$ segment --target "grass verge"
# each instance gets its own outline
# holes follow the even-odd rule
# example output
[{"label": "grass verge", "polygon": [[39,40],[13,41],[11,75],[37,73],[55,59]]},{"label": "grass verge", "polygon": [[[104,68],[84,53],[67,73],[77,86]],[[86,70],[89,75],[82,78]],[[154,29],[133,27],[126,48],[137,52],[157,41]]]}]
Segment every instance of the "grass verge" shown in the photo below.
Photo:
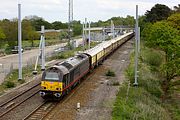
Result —
[{"label": "grass verge", "polygon": [[[32,77],[32,72],[34,69],[34,67],[32,66],[28,66],[30,67],[23,67],[23,68],[22,72],[23,71],[22,75],[23,73],[23,78],[22,80],[18,80],[18,71],[17,69],[12,71],[10,74],[8,74],[4,81],[0,86],[0,95],[2,95],[5,91],[17,86],[26,82],[25,80],[26,80]],[[38,65],[38,70],[36,71],[40,71],[40,67]]]},{"label": "grass verge", "polygon": [[175,120],[179,120],[180,116],[179,103],[175,102],[173,101],[175,100],[170,99],[168,103],[162,103],[161,98],[162,93],[161,84],[162,76],[161,76],[158,68],[161,64],[163,59],[162,58],[162,54],[160,54],[160,52],[155,51],[151,49],[145,48],[142,52],[141,54],[139,66],[139,76],[138,83],[139,83],[138,87],[136,87],[132,86],[134,81],[134,58],[132,55],[131,59],[131,63],[128,68],[126,72],[127,77],[129,81],[130,82],[126,82],[120,87],[119,92],[119,94],[118,92],[116,101],[114,104],[112,115],[112,120],[171,120],[171,119]]}]

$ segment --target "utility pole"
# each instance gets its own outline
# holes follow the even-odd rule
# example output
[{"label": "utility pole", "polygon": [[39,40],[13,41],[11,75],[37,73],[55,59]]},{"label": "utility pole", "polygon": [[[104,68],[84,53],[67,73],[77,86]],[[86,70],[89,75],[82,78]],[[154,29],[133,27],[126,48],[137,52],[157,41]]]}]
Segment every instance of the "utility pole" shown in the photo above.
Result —
[{"label": "utility pole", "polygon": [[90,30],[91,26],[91,22],[89,20],[89,36],[88,45],[90,50],[90,48],[91,36],[91,31]]},{"label": "utility pole", "polygon": [[140,27],[138,27],[138,52],[140,53],[141,46],[139,45],[141,44],[140,41]]},{"label": "utility pole", "polygon": [[102,34],[102,41],[105,41],[105,27],[103,27]]},{"label": "utility pole", "polygon": [[136,19],[135,32],[135,77],[134,86],[138,86],[138,5],[136,5]]},{"label": "utility pole", "polygon": [[22,80],[22,33],[21,18],[21,4],[18,4],[18,46],[19,60],[19,75],[18,80]]},{"label": "utility pole", "polygon": [[73,22],[72,24],[73,20],[73,0],[69,0],[69,10],[68,23],[68,35],[69,41],[68,42],[71,47],[71,43],[70,43],[72,38],[73,28],[72,29],[73,25],[72,26]]},{"label": "utility pole", "polygon": [[111,21],[111,32],[113,40],[115,37],[114,28],[114,24],[112,20]]},{"label": "utility pole", "polygon": [[83,41],[83,46],[85,50],[85,30],[84,32],[85,26],[84,21],[83,23],[83,33],[82,37]]},{"label": "utility pole", "polygon": [[45,69],[45,34],[44,36],[45,30],[44,32],[45,28],[44,26],[41,26],[41,34],[42,38],[41,36],[42,42],[41,53],[42,57],[41,55],[41,62],[42,60],[41,64],[42,62],[41,70],[44,71]]},{"label": "utility pole", "polygon": [[87,29],[86,31],[87,27],[87,18],[85,18],[85,32],[84,30],[85,34],[85,46],[87,42]]}]

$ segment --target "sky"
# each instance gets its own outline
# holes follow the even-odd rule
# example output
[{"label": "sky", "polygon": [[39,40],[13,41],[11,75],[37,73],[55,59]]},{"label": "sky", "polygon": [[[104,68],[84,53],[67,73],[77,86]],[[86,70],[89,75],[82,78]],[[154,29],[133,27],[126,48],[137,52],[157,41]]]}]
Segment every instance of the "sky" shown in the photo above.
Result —
[{"label": "sky", "polygon": [[[79,20],[84,21],[85,17],[86,18],[90,21],[106,20],[116,16],[126,17],[128,15],[135,16],[135,10],[137,4],[139,7],[139,15],[143,15],[146,11],[146,10],[150,10],[154,5],[158,3],[160,4],[164,4],[171,8],[171,9],[179,4],[180,4],[180,0],[73,0],[74,6],[74,14],[73,16],[75,20]],[[17,18],[18,3],[22,4],[22,19],[26,16],[32,15],[36,15],[40,17],[42,17],[46,20],[50,22],[58,21],[67,22],[68,20],[68,1],[70,0],[0,0],[0,19],[8,18],[7,19]]]}]

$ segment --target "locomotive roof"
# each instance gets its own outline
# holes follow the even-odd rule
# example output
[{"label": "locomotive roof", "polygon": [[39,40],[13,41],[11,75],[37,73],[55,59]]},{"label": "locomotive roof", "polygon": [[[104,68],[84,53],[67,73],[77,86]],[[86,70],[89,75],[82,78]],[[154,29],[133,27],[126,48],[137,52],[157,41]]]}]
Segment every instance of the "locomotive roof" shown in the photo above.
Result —
[{"label": "locomotive roof", "polygon": [[59,65],[61,65],[65,67],[69,70],[73,68],[73,67],[78,65],[79,64],[83,61],[88,59],[88,56],[84,54],[77,54],[77,55],[68,59],[67,59],[63,62],[59,63]]},{"label": "locomotive roof", "polygon": [[69,73],[68,69],[65,67],[61,65],[55,65],[52,67],[48,69],[56,69],[61,71],[64,75],[68,73]]}]

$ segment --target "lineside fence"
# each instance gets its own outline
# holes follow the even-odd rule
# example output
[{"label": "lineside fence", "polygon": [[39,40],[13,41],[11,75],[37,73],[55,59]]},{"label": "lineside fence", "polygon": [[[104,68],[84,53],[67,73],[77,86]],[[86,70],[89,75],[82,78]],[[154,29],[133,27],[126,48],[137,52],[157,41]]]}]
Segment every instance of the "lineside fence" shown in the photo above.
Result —
[{"label": "lineside fence", "polygon": [[[4,81],[7,75],[13,72],[13,70],[18,69],[18,62],[10,62],[7,64],[0,64],[0,83],[1,85]],[[36,58],[35,56],[31,58],[25,62],[22,63],[24,69],[25,68],[27,67],[28,68],[35,64],[37,57]],[[57,55],[57,53],[53,51],[54,52],[50,52],[46,53],[45,57],[46,57],[47,60],[50,56],[51,57]],[[38,64],[41,64],[41,60],[40,59]]]}]

